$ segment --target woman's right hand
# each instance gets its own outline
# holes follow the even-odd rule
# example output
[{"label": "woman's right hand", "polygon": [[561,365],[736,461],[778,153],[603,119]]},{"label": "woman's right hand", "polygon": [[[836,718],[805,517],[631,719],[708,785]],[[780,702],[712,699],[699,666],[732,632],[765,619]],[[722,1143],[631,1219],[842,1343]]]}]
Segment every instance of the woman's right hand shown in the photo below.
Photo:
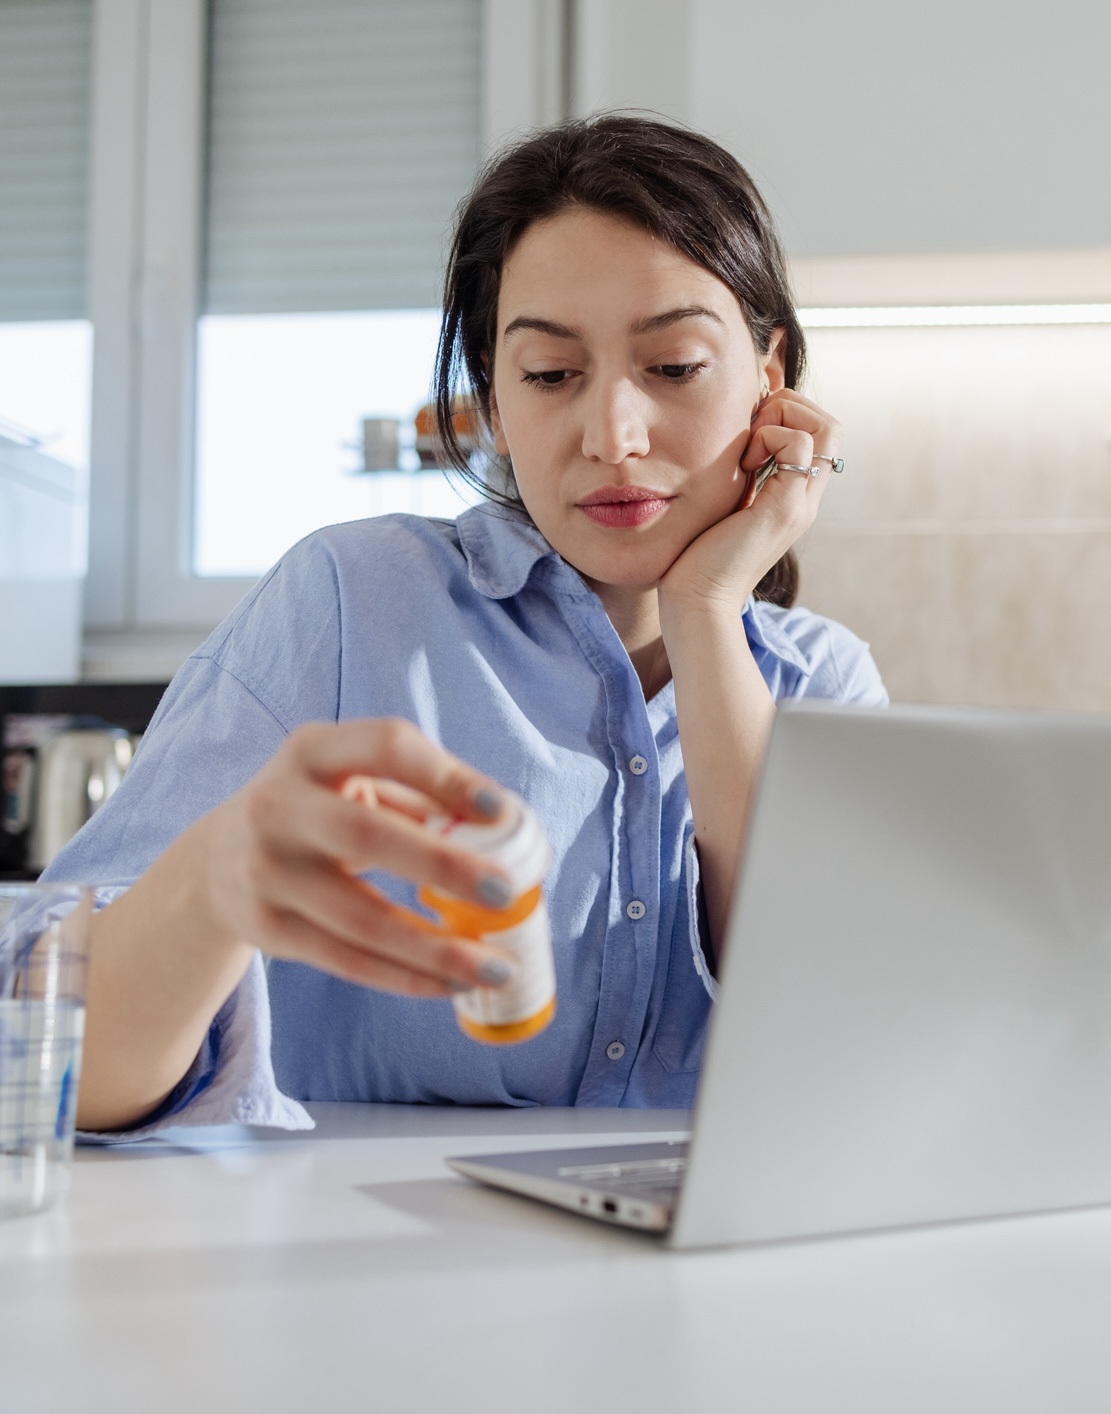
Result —
[{"label": "woman's right hand", "polygon": [[[497,985],[509,979],[513,966],[501,952],[456,937],[391,902],[356,876],[374,868],[492,907],[510,902],[509,880],[489,863],[422,828],[421,818],[437,812],[486,823],[499,814],[504,798],[493,783],[442,749],[406,721],[371,719],[300,727],[250,783],[186,831],[199,904],[212,933],[258,948],[273,957],[306,963],[354,983],[412,996],[441,997],[477,985]],[[377,805],[343,795],[344,782],[359,776],[376,778]]]}]

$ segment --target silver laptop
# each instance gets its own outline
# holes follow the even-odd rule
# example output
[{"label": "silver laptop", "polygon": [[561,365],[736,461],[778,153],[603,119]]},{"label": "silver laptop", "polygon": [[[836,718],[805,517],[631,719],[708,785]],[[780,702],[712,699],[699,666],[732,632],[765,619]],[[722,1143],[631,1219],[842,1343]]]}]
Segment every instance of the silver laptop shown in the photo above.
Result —
[{"label": "silver laptop", "polygon": [[463,1157],[447,1161],[460,1174],[607,1221],[662,1232],[675,1249],[740,1244],[1111,1203],[1111,719],[924,708],[848,709],[800,704],[780,709],[759,794],[689,1141]]}]

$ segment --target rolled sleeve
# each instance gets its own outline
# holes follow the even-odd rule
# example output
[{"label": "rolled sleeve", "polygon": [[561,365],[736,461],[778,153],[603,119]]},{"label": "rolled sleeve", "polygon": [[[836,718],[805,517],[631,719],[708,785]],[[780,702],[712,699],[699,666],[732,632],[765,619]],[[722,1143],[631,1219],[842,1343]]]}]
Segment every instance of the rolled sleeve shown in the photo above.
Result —
[{"label": "rolled sleeve", "polygon": [[754,657],[774,700],[814,698],[861,706],[878,707],[888,705],[888,696],[868,644],[841,624],[799,607],[787,608],[749,600],[744,619],[746,631]]},{"label": "rolled sleeve", "polygon": [[848,704],[870,707],[885,707],[889,705],[889,696],[867,644],[856,639],[858,647],[846,666],[843,693],[840,699]]},{"label": "rolled sleeve", "polygon": [[[167,1099],[140,1124],[123,1131],[78,1131],[77,1140],[83,1144],[114,1144],[139,1142],[169,1128],[240,1124],[295,1130],[313,1129],[313,1121],[302,1106],[282,1093],[277,1086],[271,1058],[271,1021],[264,962],[256,952],[246,974],[216,1016],[192,1066]],[[102,908],[125,892],[123,886],[95,890],[94,905]]]}]

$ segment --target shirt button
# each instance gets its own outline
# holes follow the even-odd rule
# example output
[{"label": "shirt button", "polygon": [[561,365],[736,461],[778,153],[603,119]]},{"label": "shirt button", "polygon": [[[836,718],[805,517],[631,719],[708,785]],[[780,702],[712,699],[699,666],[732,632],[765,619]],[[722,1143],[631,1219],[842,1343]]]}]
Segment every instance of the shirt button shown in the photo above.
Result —
[{"label": "shirt button", "polygon": [[613,1061],[621,1060],[625,1052],[625,1046],[619,1041],[613,1041],[606,1047],[606,1054],[609,1059]]},{"label": "shirt button", "polygon": [[645,905],[642,901],[634,899],[627,904],[626,911],[627,916],[633,921],[637,921],[641,919],[645,916],[647,910]]},{"label": "shirt button", "polygon": [[648,769],[648,762],[642,755],[634,755],[629,762],[629,768],[632,773],[637,776],[643,775]]}]

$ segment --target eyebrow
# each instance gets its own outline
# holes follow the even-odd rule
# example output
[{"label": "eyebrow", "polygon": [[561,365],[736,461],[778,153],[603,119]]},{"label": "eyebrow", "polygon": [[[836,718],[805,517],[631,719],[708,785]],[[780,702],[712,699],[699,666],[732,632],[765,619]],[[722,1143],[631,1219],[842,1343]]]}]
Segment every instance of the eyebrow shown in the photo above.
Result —
[{"label": "eyebrow", "polygon": [[693,318],[706,318],[725,328],[724,322],[718,314],[704,306],[693,305],[673,309],[646,319],[636,321],[630,328],[630,332],[635,335],[656,332],[670,327],[679,322]]},{"label": "eyebrow", "polygon": [[[698,318],[708,319],[723,327],[725,322],[712,310],[704,306],[692,305],[677,308],[634,322],[628,331],[635,336],[661,331],[687,319]],[[518,332],[529,331],[537,332],[561,339],[583,341],[583,332],[576,327],[533,316],[519,316],[510,322],[503,332],[503,340]]]},{"label": "eyebrow", "polygon": [[528,331],[537,332],[561,339],[582,340],[583,336],[582,331],[572,326],[564,325],[554,321],[532,316],[519,316],[507,325],[502,336],[505,340],[517,332]]}]

